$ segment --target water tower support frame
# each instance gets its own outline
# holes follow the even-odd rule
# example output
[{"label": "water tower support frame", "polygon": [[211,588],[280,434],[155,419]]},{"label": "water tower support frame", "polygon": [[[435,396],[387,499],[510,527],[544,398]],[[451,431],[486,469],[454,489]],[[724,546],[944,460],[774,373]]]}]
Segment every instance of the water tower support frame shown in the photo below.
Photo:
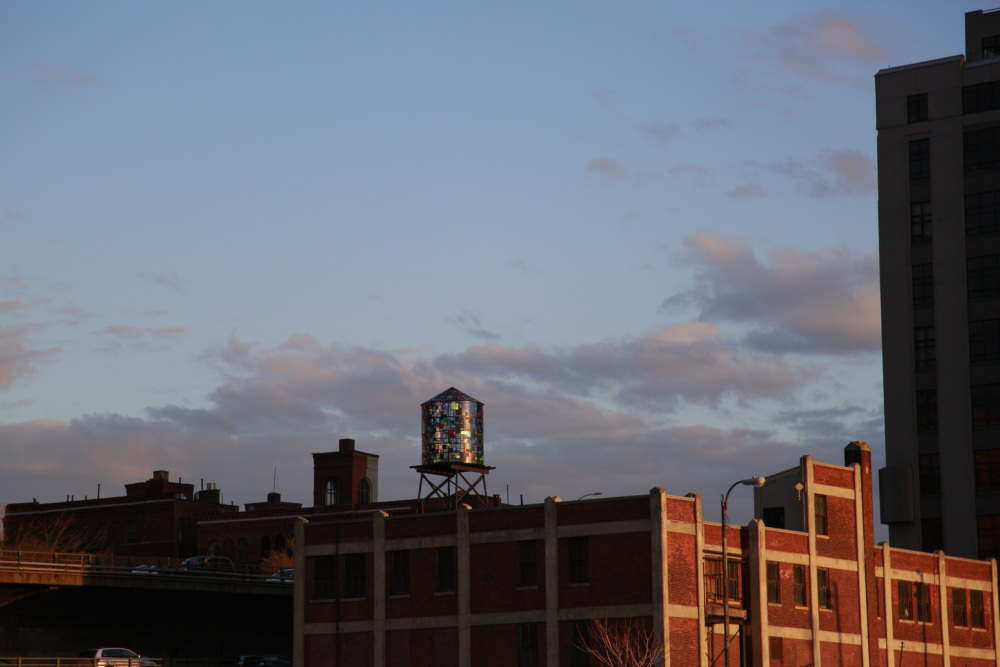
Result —
[{"label": "water tower support frame", "polygon": [[[411,467],[422,474],[417,497],[423,500],[441,498],[448,508],[453,509],[468,499],[474,500],[474,504],[484,507],[490,506],[486,483],[486,476],[493,467],[454,463],[439,463]],[[430,488],[426,495],[422,492],[425,480]],[[441,481],[436,483],[430,477],[442,477]],[[481,484],[481,492],[478,490]]]}]

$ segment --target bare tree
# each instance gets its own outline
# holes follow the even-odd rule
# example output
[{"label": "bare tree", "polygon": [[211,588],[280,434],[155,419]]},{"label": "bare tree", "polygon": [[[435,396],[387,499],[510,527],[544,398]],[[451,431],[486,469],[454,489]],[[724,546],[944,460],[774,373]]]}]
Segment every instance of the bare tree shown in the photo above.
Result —
[{"label": "bare tree", "polygon": [[66,514],[58,514],[36,519],[3,542],[3,549],[45,553],[77,553],[95,551],[96,540],[89,536],[85,526],[79,525]]},{"label": "bare tree", "polygon": [[605,616],[592,612],[586,626],[586,635],[573,642],[575,646],[589,654],[601,665],[608,667],[653,667],[661,662],[664,657],[664,649],[662,639],[644,620],[632,617],[609,619]]}]

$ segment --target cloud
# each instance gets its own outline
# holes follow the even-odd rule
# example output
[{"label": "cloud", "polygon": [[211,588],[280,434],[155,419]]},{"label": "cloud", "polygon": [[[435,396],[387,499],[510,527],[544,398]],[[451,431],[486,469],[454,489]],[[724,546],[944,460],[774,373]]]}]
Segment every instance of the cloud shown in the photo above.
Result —
[{"label": "cloud", "polygon": [[479,317],[463,309],[461,313],[454,317],[445,319],[446,322],[455,326],[461,330],[474,337],[484,340],[498,340],[502,337],[497,333],[484,328]]},{"label": "cloud", "polygon": [[795,21],[777,26],[766,32],[745,31],[741,33],[749,55],[770,66],[775,66],[805,78],[831,83],[871,87],[870,74],[865,78],[855,74],[838,72],[839,67],[860,65],[870,71],[888,60],[888,47],[874,35],[870,35],[860,19],[854,19],[832,12],[823,12],[799,18]]},{"label": "cloud", "polygon": [[6,327],[0,327],[0,390],[8,389],[17,380],[34,372],[36,364],[43,359],[58,352],[58,348],[36,349],[29,346],[30,336],[40,328],[34,325],[17,325]]},{"label": "cloud", "polygon": [[758,183],[747,183],[726,193],[728,197],[740,199],[747,198],[757,198],[765,196],[765,191]]},{"label": "cloud", "polygon": [[760,263],[747,242],[739,240],[727,240],[703,231],[687,238],[685,260],[696,268],[695,286],[663,302],[665,307],[692,303],[701,309],[701,318],[709,321],[735,323],[748,328],[741,340],[753,349],[775,353],[791,352],[837,354],[879,351],[881,344],[878,269],[875,255],[860,256],[844,248],[832,248],[816,252],[784,250],[771,252],[767,264]]},{"label": "cloud", "polygon": [[90,86],[104,86],[105,82],[96,77],[72,69],[64,65],[40,62],[35,62],[27,65],[29,75],[36,79],[57,85]]},{"label": "cloud", "polygon": [[859,151],[843,149],[824,153],[813,162],[815,166],[809,167],[794,159],[770,166],[771,170],[786,176],[796,182],[798,189],[810,197],[821,198],[840,196],[858,196],[872,194],[877,189],[876,166],[874,160]]},{"label": "cloud", "polygon": [[18,299],[12,299],[4,301],[0,301],[0,313],[10,313],[15,312],[24,308],[24,304]]},{"label": "cloud", "polygon": [[586,163],[585,172],[602,175],[612,178],[619,179],[625,175],[625,171],[620,162],[610,158],[593,158]]},{"label": "cloud", "polygon": [[156,273],[147,271],[143,271],[138,274],[140,278],[153,284],[167,286],[180,293],[181,291],[180,280],[175,272],[164,273]]}]

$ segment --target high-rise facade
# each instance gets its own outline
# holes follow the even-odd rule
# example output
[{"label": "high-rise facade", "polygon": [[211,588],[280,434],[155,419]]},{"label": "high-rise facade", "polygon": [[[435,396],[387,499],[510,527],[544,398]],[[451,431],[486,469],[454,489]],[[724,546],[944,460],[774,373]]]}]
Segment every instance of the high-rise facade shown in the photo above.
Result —
[{"label": "high-rise facade", "polygon": [[1000,555],[1000,11],[966,13],[966,48],[963,54],[882,70],[875,77],[878,140],[879,228],[887,467],[880,472],[882,521],[889,525],[892,546],[932,551],[943,547],[949,554],[977,558]]}]

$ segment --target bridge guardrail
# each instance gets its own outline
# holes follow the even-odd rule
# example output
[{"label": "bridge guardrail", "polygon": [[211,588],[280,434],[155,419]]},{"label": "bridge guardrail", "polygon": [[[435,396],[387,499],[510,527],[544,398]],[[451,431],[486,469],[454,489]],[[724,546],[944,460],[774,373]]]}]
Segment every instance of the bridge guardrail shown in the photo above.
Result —
[{"label": "bridge guardrail", "polygon": [[144,657],[140,660],[121,658],[114,659],[100,658],[56,657],[30,657],[0,656],[0,667],[149,667],[193,667],[218,667],[226,662],[219,658],[171,658],[157,659]]}]

